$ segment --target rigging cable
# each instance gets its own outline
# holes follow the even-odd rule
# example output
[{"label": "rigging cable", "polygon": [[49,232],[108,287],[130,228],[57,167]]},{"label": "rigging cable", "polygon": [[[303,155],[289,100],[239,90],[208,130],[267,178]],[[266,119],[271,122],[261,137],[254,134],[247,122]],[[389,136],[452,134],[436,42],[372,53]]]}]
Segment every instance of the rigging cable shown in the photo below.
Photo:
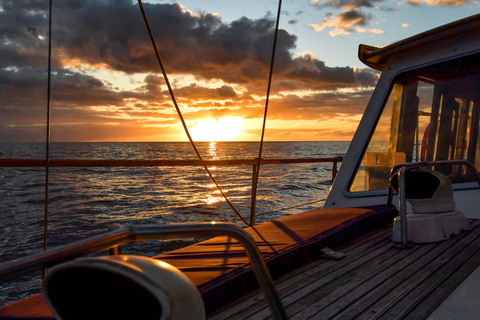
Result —
[{"label": "rigging cable", "polygon": [[47,83],[47,113],[46,136],[46,153],[45,176],[45,194],[44,229],[44,250],[47,250],[48,246],[48,210],[49,202],[48,204],[49,192],[49,171],[50,149],[50,126],[51,104],[51,60],[52,52],[51,47],[52,25],[52,12],[53,0],[49,0],[49,18],[48,25],[49,23],[48,39],[48,60]]},{"label": "rigging cable", "polygon": [[[168,78],[163,64],[149,23],[141,0],[137,0],[144,19],[146,27],[148,31],[150,39],[156,55],[157,61],[160,67],[168,89],[173,103],[176,110],[180,119],[185,132],[199,160],[203,160],[201,155],[196,146],[190,134],[180,109],[178,105]],[[208,175],[231,208],[244,223],[248,226],[249,224],[236,208],[223,191],[211,172],[205,164],[204,168]]]},{"label": "rigging cable", "polygon": [[277,14],[275,30],[273,42],[272,54],[270,63],[270,67],[266,98],[263,121],[261,137],[259,150],[259,154],[257,159],[257,163],[254,167],[253,179],[252,184],[251,209],[251,218],[250,225],[254,226],[255,222],[255,218],[256,198],[260,167],[261,160],[263,148],[266,123],[268,108],[269,99],[272,80],[274,63],[276,47],[278,35],[279,24],[280,16],[281,12],[282,0],[279,0],[278,10]]},{"label": "rigging cable", "polygon": [[[51,60],[52,52],[51,47],[52,25],[52,14],[53,0],[49,0],[49,5],[48,32],[48,55],[47,78],[47,112],[46,135],[46,143],[45,166],[45,190],[44,213],[44,232],[43,247],[45,252],[48,248],[48,219],[49,201],[48,203],[49,195],[49,171],[50,149],[50,126],[51,104]],[[45,277],[47,270],[43,269],[42,273],[42,277]]]}]

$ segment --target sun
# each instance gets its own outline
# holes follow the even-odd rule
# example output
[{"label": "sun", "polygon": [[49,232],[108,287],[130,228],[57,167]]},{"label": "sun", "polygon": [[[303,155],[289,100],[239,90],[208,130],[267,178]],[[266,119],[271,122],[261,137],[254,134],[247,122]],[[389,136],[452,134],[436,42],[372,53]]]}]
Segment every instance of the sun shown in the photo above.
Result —
[{"label": "sun", "polygon": [[241,131],[241,123],[243,119],[239,117],[229,117],[223,118],[218,117],[201,120],[195,120],[192,124],[188,126],[191,135],[194,141],[233,141],[239,138]]}]

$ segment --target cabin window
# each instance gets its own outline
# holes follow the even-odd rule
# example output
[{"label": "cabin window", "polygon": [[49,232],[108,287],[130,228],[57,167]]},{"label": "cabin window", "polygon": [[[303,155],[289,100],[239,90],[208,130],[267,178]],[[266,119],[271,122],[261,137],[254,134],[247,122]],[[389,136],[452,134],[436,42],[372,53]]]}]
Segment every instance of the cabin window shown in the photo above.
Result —
[{"label": "cabin window", "polygon": [[[480,109],[480,55],[461,59],[402,74],[394,82],[372,136],[355,173],[349,191],[355,192],[387,189],[391,169],[396,164],[422,161],[464,159],[470,161],[479,171],[480,167],[479,121]],[[433,168],[447,175],[455,184],[473,181],[463,166]]]}]

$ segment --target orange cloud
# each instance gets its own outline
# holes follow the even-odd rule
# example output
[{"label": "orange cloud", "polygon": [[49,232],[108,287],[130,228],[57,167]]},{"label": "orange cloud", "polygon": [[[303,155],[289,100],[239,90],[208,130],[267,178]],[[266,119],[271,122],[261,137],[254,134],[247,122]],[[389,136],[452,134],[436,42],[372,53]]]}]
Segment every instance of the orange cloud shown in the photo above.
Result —
[{"label": "orange cloud", "polygon": [[[56,34],[54,44],[52,83],[52,141],[99,141],[186,140],[157,63],[137,7],[128,0],[118,0],[113,8],[102,2],[79,2],[76,7],[64,2],[56,7],[55,29],[63,31]],[[270,18],[253,19],[242,18],[227,24],[214,14],[194,14],[177,4],[147,4],[144,5],[150,18],[163,60],[171,79],[177,101],[187,121],[200,123],[201,119],[237,117],[249,123],[248,130],[243,130],[245,139],[255,139],[251,123],[260,123],[264,113],[266,88],[275,22]],[[268,119],[283,121],[291,119],[302,119],[317,127],[317,119],[331,119],[339,116],[339,112],[354,115],[362,112],[377,77],[373,70],[345,67],[331,67],[310,53],[293,56],[297,37],[282,28],[279,33]],[[0,21],[0,26],[9,33],[9,42],[0,47],[0,141],[27,141],[44,139],[46,98],[46,36],[45,5],[32,14],[29,2],[16,1],[4,4],[5,17],[18,16]],[[318,130],[309,131],[305,125],[294,134],[287,128],[271,128],[271,139],[306,138],[309,132],[315,139],[322,139]],[[359,26],[361,21],[345,14],[339,17],[344,23],[351,22],[351,28]],[[131,81],[122,87],[121,82]]]},{"label": "orange cloud", "polygon": [[459,6],[470,2],[470,0],[421,0],[424,2],[430,5],[443,6]]},{"label": "orange cloud", "polygon": [[377,34],[384,32],[378,29],[372,29],[368,30],[364,27],[369,24],[369,20],[371,19],[371,15],[363,13],[359,9],[345,5],[349,9],[335,16],[331,12],[327,18],[317,24],[309,25],[316,31],[322,31],[325,27],[330,27],[335,29],[329,32],[332,37],[351,34],[353,32],[371,32]]}]

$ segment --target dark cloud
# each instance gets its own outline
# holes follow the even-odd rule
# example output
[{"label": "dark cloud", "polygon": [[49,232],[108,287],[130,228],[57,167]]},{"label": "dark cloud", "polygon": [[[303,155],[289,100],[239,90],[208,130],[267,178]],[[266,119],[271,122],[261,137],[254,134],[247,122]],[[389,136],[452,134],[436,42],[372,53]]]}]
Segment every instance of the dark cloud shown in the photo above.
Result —
[{"label": "dark cloud", "polygon": [[[325,62],[317,59],[307,54],[293,59],[291,69],[285,73],[285,79],[289,79],[290,85],[290,90],[297,89],[301,89],[301,86],[316,90],[327,89],[335,90],[337,88],[363,86],[365,87],[374,86],[378,78],[376,76],[373,71],[369,70],[356,71],[352,68],[348,67],[330,67],[326,66]],[[279,85],[287,83],[287,80],[277,82]]]},{"label": "dark cloud", "polygon": [[380,3],[384,1],[382,0],[369,0],[371,1],[363,0],[326,0],[321,3],[313,1],[312,4],[314,7],[321,8],[329,7],[332,8],[342,8],[346,9],[359,8],[363,7],[366,8],[373,8],[375,3]]},{"label": "dark cloud", "polygon": [[32,67],[18,68],[12,67],[14,68],[0,69],[0,105],[5,106],[10,106],[17,105],[23,107],[27,107],[42,104],[46,105],[47,93],[47,77],[45,68],[41,69]]},{"label": "dark cloud", "polygon": [[[178,4],[146,4],[144,4],[159,50],[169,73],[189,73],[207,79],[224,77],[224,71],[237,71],[243,66],[253,64],[258,68],[268,68],[273,36],[273,20],[269,18],[254,20],[243,17],[226,25],[220,18],[208,13],[197,15],[183,11]],[[132,5],[130,1],[115,1],[115,6],[108,2],[86,2],[83,7],[64,7],[57,9],[57,17],[54,38],[57,49],[62,56],[63,64],[72,59],[79,59],[90,64],[105,64],[112,69],[129,73],[159,71],[143,20],[137,5]],[[294,47],[295,37],[283,31],[279,37],[278,57],[288,57]]]},{"label": "dark cloud", "polygon": [[326,121],[340,115],[346,115],[353,116],[363,113],[371,94],[370,90],[359,91],[343,93],[320,93],[307,97],[303,97],[292,94],[287,96],[280,100],[274,102],[269,112],[269,119],[296,119],[309,120]]},{"label": "dark cloud", "polygon": [[[155,35],[158,47],[168,73],[188,73],[204,79],[221,79],[230,83],[250,83],[257,80],[264,81],[268,72],[273,41],[274,21],[269,17],[253,20],[244,17],[227,24],[218,17],[208,13],[197,15],[183,11],[178,4],[145,4],[145,8]],[[76,1],[68,5],[63,2],[54,8],[53,55],[55,66],[65,66],[80,62],[86,64],[129,73],[160,71],[153,52],[138,6],[126,0],[110,1]],[[10,16],[7,20],[2,19],[2,58],[0,64],[4,67],[45,66],[46,60],[47,22],[45,18],[46,8],[38,4],[36,9],[43,9],[32,15],[29,1],[8,1],[3,4],[5,16]],[[288,76],[296,66],[296,62],[292,55],[297,37],[280,29],[276,52],[276,67],[277,77]],[[359,15],[355,11],[342,14],[343,21],[358,19]],[[360,26],[365,22],[357,21]],[[39,34],[43,35],[41,40]]]},{"label": "dark cloud", "polygon": [[[366,32],[365,27],[370,26],[373,18],[371,14],[363,12],[357,8],[353,8],[345,11],[339,14],[335,15],[331,12],[327,13],[327,18],[317,24],[311,26],[314,30],[319,31],[323,30],[326,27],[332,27],[335,29],[329,33],[333,36],[349,34],[353,32]],[[371,29],[370,32],[377,33],[383,33],[383,31],[376,29]]]},{"label": "dark cloud", "polygon": [[371,15],[366,14],[358,10],[350,10],[337,15],[337,18],[339,18],[340,22],[347,25],[358,25],[363,26],[367,25],[367,21],[371,18]]},{"label": "dark cloud", "polygon": [[[327,13],[327,18],[317,24],[311,25],[316,31],[320,31],[327,27],[334,27],[334,30],[330,32],[330,36],[335,36],[349,34],[353,32],[367,32],[364,27],[371,26],[372,22],[375,18],[372,14],[364,11],[374,9],[384,11],[391,11],[395,9],[383,6],[384,0],[325,0],[322,2],[315,0],[310,3],[314,8],[322,9],[326,8],[341,9],[345,11],[335,15],[331,12]],[[376,29],[369,30],[374,33],[383,33],[383,31]]]},{"label": "dark cloud", "polygon": [[237,95],[233,88],[225,85],[220,88],[216,89],[217,93],[218,93],[219,97],[228,98],[235,98]]},{"label": "dark cloud", "polygon": [[176,90],[178,97],[187,98],[198,98],[199,100],[204,99],[224,100],[225,99],[234,99],[238,96],[232,87],[225,85],[219,88],[207,88],[199,86],[196,84],[192,84],[188,86],[185,86]]},{"label": "dark cloud", "polygon": [[[52,86],[52,99],[59,103],[72,102],[76,103],[97,104],[121,104],[128,93],[118,93],[105,86],[101,81],[92,76],[70,71],[67,69],[53,69],[51,80]],[[33,68],[26,67],[19,69],[15,68],[9,69],[0,69],[0,87],[1,105],[8,106],[35,107],[39,105],[46,105],[47,101],[47,77],[45,69]]]},{"label": "dark cloud", "polygon": [[[146,135],[155,135],[151,126],[169,124],[176,120],[168,93],[151,45],[138,5],[128,0],[75,1],[54,2],[52,40],[52,132],[62,139],[76,141],[83,139],[104,140],[135,136],[140,126]],[[177,4],[152,4],[144,3],[167,74],[187,74],[206,83],[214,79],[221,85],[204,87],[198,84],[186,84],[174,83],[176,96],[181,105],[190,107],[189,111],[198,117],[217,116],[261,117],[263,113],[262,97],[265,95],[274,34],[274,20],[270,15],[257,19],[241,18],[226,24],[220,17],[209,13],[195,14],[184,10]],[[0,5],[3,9],[0,13],[0,140],[4,141],[18,135],[17,141],[29,136],[39,138],[45,121],[47,76],[48,40],[47,1],[3,0]],[[296,58],[293,54],[298,37],[281,28],[278,34],[272,94],[296,90],[335,90],[341,88],[370,87],[376,83],[376,75],[369,71],[343,67],[330,67],[324,62],[308,54]],[[275,101],[273,116],[288,118],[296,112],[306,112],[305,118],[312,119],[324,105],[313,97],[286,96],[283,100]],[[86,67],[94,67],[111,72],[120,72],[130,75],[147,72],[143,82],[134,89],[120,91],[110,83],[100,80],[94,74],[81,71]],[[354,11],[341,15],[342,21],[354,21],[358,25],[366,24],[368,17]],[[367,7],[366,3],[357,2],[359,6]],[[102,122],[108,129],[101,129]],[[359,110],[355,105],[350,110]]]}]

